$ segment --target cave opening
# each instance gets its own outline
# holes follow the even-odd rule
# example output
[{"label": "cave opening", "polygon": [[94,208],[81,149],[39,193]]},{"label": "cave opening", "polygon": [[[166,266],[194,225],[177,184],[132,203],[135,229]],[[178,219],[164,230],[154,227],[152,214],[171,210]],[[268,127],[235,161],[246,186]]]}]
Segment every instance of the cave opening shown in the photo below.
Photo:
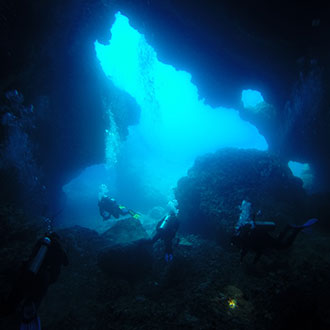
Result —
[{"label": "cave opening", "polygon": [[[144,36],[131,26],[127,17],[118,12],[111,30],[111,39],[107,45],[95,42],[96,55],[105,74],[117,88],[123,90],[133,97],[141,109],[138,125],[128,127],[129,133],[125,141],[120,140],[114,114],[120,114],[120,109],[114,109],[110,105],[107,111],[110,128],[105,131],[105,164],[87,169],[77,178],[63,189],[67,196],[67,201],[74,205],[77,198],[86,188],[86,181],[94,182],[88,192],[89,198],[95,205],[89,209],[92,219],[97,218],[97,187],[102,183],[111,182],[111,193],[122,203],[143,213],[147,213],[154,207],[163,207],[174,198],[173,189],[180,178],[185,175],[197,157],[224,147],[251,148],[267,151],[268,146],[265,139],[252,124],[242,119],[237,110],[223,107],[212,108],[199,94],[197,86],[193,85],[191,75],[187,72],[178,70],[172,66],[159,61],[155,50],[147,42]],[[254,106],[264,101],[259,91],[245,90],[242,94],[242,103]],[[83,223],[88,227],[93,227],[95,222],[89,226],[87,220]],[[79,185],[80,179],[82,186],[76,189]]]},{"label": "cave opening", "polygon": [[242,100],[241,98],[244,108],[246,108],[255,107],[261,103],[265,102],[264,101],[262,94],[258,91],[257,91],[249,89],[247,90],[243,90],[242,93]]},{"label": "cave opening", "polygon": [[299,178],[303,181],[303,185],[304,189],[308,192],[312,190],[313,189],[314,177],[311,169],[309,164],[307,163],[303,163],[294,161],[290,161],[289,160],[288,165],[294,176],[298,177]]}]

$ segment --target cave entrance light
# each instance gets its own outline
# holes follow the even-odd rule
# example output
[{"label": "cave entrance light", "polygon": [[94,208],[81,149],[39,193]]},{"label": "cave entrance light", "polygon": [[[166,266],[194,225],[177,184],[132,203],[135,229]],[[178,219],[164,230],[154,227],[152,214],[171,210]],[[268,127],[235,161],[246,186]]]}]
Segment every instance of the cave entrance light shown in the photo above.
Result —
[{"label": "cave entrance light", "polygon": [[294,176],[298,177],[299,178],[303,181],[303,184],[304,188],[308,190],[312,185],[313,179],[313,175],[311,171],[310,165],[307,163],[303,163],[292,161],[288,161],[288,165]]},{"label": "cave entrance light", "polygon": [[191,81],[192,76],[188,72],[177,70],[173,66],[160,62],[155,51],[147,42],[144,36],[131,26],[127,17],[118,12],[111,30],[112,37],[108,45],[104,45],[96,41],[95,46],[96,53],[105,74],[119,88],[125,91],[135,99],[141,108],[141,112],[139,124],[129,128],[129,136],[120,149],[120,154],[129,155],[128,163],[137,164],[143,164],[144,168],[143,174],[145,179],[150,181],[150,185],[169,187],[175,185],[177,180],[186,173],[187,169],[192,165],[196,157],[223,147],[251,148],[266,150],[268,146],[264,138],[252,124],[241,119],[237,110],[221,107],[214,109],[200,99],[197,88]]},{"label": "cave entrance light", "polygon": [[264,102],[264,100],[261,93],[258,91],[249,89],[247,90],[243,90],[242,93],[242,98],[241,98],[244,108],[254,108],[260,104]]}]

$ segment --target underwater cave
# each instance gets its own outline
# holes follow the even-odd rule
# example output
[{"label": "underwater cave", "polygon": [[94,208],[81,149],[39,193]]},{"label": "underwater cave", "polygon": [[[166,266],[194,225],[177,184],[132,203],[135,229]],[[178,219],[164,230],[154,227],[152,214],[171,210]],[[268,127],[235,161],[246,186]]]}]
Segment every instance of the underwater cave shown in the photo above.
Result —
[{"label": "underwater cave", "polygon": [[[146,42],[144,36],[130,26],[128,18],[118,12],[111,30],[111,39],[108,46],[95,42],[96,53],[104,72],[114,85],[131,95],[135,99],[141,110],[138,123],[128,128],[128,135],[123,142],[120,138],[115,117],[122,116],[123,109],[111,103],[107,110],[109,126],[105,131],[105,167],[112,170],[108,175],[104,173],[104,181],[112,180],[112,194],[118,197],[125,204],[131,205],[139,211],[148,212],[152,206],[165,206],[167,202],[174,198],[173,189],[180,177],[184,176],[196,157],[225,147],[244,148],[253,148],[267,151],[267,143],[252,124],[241,119],[237,110],[220,107],[214,109],[199,98],[197,87],[192,84],[190,74],[176,69],[159,61],[155,52]],[[259,91],[244,90],[241,97],[245,108],[253,107],[264,101]],[[75,189],[82,194],[91,193],[89,200],[96,199],[97,193],[95,187],[101,184],[98,170],[95,177],[89,175],[90,184],[94,184],[94,189]],[[69,192],[76,193],[71,189],[65,189],[68,199],[81,201],[82,196],[71,197]],[[94,222],[98,212],[88,216]],[[81,216],[76,215],[77,224],[82,223]],[[81,176],[81,180],[86,180],[85,171]],[[86,215],[86,211],[73,207],[78,210]],[[71,209],[69,202],[65,210]],[[96,228],[92,222],[90,228]]]},{"label": "underwater cave", "polygon": [[95,1],[25,2],[4,0],[0,6],[2,80],[0,84],[0,208],[1,228],[0,327],[7,329],[246,329],[326,329],[330,326],[326,308],[329,291],[329,231],[330,165],[329,64],[330,10],[319,1],[309,5],[280,2],[273,4],[257,1],[256,5],[238,0],[229,3],[222,1]]}]

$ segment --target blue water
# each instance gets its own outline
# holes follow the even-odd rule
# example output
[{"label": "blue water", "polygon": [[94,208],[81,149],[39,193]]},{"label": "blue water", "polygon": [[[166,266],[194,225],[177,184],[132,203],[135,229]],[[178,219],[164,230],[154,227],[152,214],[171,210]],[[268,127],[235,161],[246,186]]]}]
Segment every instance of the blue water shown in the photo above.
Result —
[{"label": "blue water", "polygon": [[249,89],[247,90],[243,90],[242,95],[242,101],[244,108],[249,108],[258,106],[259,104],[264,102],[264,100],[260,92],[253,90]]},{"label": "blue water", "polygon": [[294,176],[298,177],[298,178],[302,179],[304,187],[304,188],[309,189],[310,187],[308,186],[312,185],[313,179],[313,175],[312,177],[311,170],[309,164],[305,163],[302,163],[293,161],[289,161],[288,165],[292,172]]}]

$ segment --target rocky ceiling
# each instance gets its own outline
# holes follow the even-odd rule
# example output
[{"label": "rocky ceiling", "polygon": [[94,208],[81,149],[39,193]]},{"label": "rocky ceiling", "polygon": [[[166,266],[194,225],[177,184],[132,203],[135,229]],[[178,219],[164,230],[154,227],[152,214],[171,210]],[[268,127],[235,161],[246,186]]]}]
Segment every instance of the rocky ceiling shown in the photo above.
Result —
[{"label": "rocky ceiling", "polygon": [[306,3],[294,1],[214,1],[190,0],[169,1],[148,1],[128,2],[118,7],[129,16],[133,25],[146,35],[147,39],[156,49],[160,58],[164,61],[191,72],[194,82],[198,85],[201,96],[214,106],[220,104],[232,106],[238,103],[242,88],[255,88],[262,91],[267,101],[282,106],[289,97],[293,84],[301,67],[302,60],[316,59],[323,66],[327,66],[329,54],[329,10],[318,1]]},{"label": "rocky ceiling", "polygon": [[[233,106],[239,102],[241,89],[250,87],[261,90],[267,101],[281,106],[289,97],[292,85],[297,78],[303,60],[315,59],[327,69],[330,48],[328,43],[330,31],[329,8],[318,0],[308,3],[293,1],[258,1],[170,0],[145,0],[135,1],[123,0],[111,1],[104,0],[39,1],[2,1],[1,12],[2,64],[7,75],[11,72],[16,71],[20,64],[25,64],[26,57],[32,57],[31,51],[38,52],[36,44],[52,36],[54,29],[59,28],[56,40],[52,40],[55,46],[76,40],[78,31],[93,36],[105,41],[109,39],[108,31],[115,12],[119,10],[128,16],[132,25],[143,33],[156,50],[160,59],[177,67],[191,72],[194,82],[198,85],[201,96],[211,104]],[[19,58],[14,58],[16,52],[20,52]]]}]

